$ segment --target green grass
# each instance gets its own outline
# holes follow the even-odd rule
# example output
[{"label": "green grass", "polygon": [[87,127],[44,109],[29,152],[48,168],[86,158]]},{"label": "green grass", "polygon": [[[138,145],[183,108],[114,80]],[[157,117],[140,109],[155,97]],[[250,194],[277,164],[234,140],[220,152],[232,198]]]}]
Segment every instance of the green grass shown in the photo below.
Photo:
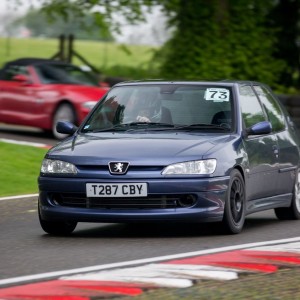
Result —
[{"label": "green grass", "polygon": [[[83,40],[74,40],[74,49],[90,63],[96,67],[102,69],[110,68],[114,66],[139,67],[147,67],[151,60],[152,54],[155,48],[150,46],[140,45],[122,45],[110,42],[89,41]],[[11,38],[0,38],[0,66],[2,66],[4,62],[23,57],[32,57],[49,58],[58,52],[59,43],[57,39]],[[75,58],[73,63],[78,64],[84,64],[84,63]]]},{"label": "green grass", "polygon": [[47,150],[29,146],[18,145],[0,142],[0,163],[1,167],[0,176],[0,197],[9,196],[28,194],[37,193],[38,191],[37,179],[39,172],[42,160]]}]

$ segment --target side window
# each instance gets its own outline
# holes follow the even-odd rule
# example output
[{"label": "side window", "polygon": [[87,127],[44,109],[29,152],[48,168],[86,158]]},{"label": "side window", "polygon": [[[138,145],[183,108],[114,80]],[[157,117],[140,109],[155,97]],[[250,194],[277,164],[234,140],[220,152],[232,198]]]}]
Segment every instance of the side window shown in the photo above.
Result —
[{"label": "side window", "polygon": [[268,90],[264,87],[260,86],[254,86],[255,90],[259,96],[260,99],[267,114],[268,118],[272,125],[272,129],[275,133],[276,132],[283,130],[285,127],[285,123],[284,116],[279,105]]},{"label": "side window", "polygon": [[243,119],[246,127],[247,128],[259,122],[264,121],[266,120],[261,106],[258,99],[255,94],[251,87],[252,86],[241,86],[240,89],[240,95],[239,95],[242,114]]},{"label": "side window", "polygon": [[26,67],[22,66],[10,66],[10,67],[6,69],[4,73],[3,72],[2,80],[12,81],[12,78],[16,75],[21,74],[28,75],[28,71],[27,71]]}]

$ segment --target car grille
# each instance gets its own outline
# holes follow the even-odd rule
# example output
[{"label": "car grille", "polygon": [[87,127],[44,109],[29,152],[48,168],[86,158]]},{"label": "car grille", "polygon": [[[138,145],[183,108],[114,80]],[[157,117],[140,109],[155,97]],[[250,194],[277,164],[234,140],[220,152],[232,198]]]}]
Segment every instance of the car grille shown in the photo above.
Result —
[{"label": "car grille", "polygon": [[52,204],[67,207],[79,208],[110,209],[159,209],[191,207],[196,203],[196,197],[192,195],[159,195],[151,196],[140,198],[87,198],[84,194],[65,193],[61,194],[53,194],[51,197]]}]

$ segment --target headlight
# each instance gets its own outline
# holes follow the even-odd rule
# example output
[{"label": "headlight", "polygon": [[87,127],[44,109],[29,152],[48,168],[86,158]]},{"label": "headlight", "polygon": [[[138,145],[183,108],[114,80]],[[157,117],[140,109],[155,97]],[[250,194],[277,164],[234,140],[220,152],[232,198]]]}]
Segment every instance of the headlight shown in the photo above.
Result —
[{"label": "headlight", "polygon": [[81,105],[86,109],[91,110],[95,105],[97,102],[98,101],[88,101],[86,102],[85,102]]},{"label": "headlight", "polygon": [[217,162],[216,159],[209,159],[205,160],[191,161],[186,162],[178,163],[167,166],[162,172],[162,175],[206,175],[211,174],[215,171]]},{"label": "headlight", "polygon": [[41,169],[41,173],[52,174],[76,174],[77,172],[76,166],[70,163],[58,160],[56,160],[44,159],[42,163]]}]

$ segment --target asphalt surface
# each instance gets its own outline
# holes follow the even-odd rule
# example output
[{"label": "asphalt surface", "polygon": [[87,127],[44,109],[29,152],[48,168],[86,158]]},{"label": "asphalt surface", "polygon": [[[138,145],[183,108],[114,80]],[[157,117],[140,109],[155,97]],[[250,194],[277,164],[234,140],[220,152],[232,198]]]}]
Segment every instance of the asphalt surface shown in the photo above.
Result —
[{"label": "asphalt surface", "polygon": [[272,211],[254,214],[248,217],[243,232],[237,235],[220,235],[211,224],[183,224],[139,225],[80,223],[73,234],[69,237],[53,237],[44,233],[39,224],[37,212],[37,197],[0,201],[1,216],[0,221],[0,234],[1,238],[0,249],[1,256],[0,261],[0,279],[78,268],[162,256],[249,243],[299,237],[300,222],[294,221],[278,221]]},{"label": "asphalt surface", "polygon": [[59,141],[55,139],[48,133],[46,133],[42,130],[36,128],[23,126],[11,125],[0,123],[0,139],[10,139],[20,141],[25,141],[37,143],[40,143],[52,146],[59,142]]},{"label": "asphalt surface", "polygon": [[[0,279],[10,278],[20,276],[99,265],[201,250],[256,242],[290,238],[299,236],[300,222],[294,221],[278,221],[272,211],[253,214],[247,218],[244,230],[241,234],[225,236],[216,232],[211,224],[189,225],[182,224],[174,225],[156,225],[130,226],[122,224],[86,224],[80,223],[72,236],[65,238],[47,236],[40,227],[37,216],[37,197],[26,199],[0,201],[1,218],[0,223],[0,234],[1,238],[0,249]],[[283,268],[272,274],[243,274],[239,279],[228,282],[223,282],[204,280],[187,289],[168,289],[150,290],[142,295],[134,298],[138,300],[169,299],[300,299],[300,268]],[[5,138],[54,145],[58,142],[43,132],[33,128],[22,128],[0,124],[0,138]],[[115,299],[132,299],[132,297],[119,297]]]}]

